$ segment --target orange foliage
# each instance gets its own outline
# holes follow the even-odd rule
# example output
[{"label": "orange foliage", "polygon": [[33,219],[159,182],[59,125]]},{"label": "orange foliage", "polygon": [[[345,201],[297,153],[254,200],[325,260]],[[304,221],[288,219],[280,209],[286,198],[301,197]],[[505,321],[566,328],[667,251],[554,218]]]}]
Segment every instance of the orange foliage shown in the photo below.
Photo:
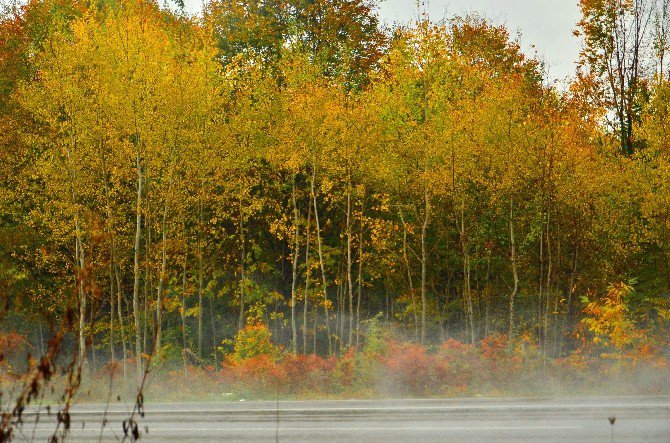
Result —
[{"label": "orange foliage", "polygon": [[334,357],[327,359],[321,357],[313,354],[309,355],[300,355],[287,354],[281,364],[287,377],[294,389],[300,392],[321,392],[329,383],[329,374],[335,366],[336,360]]},{"label": "orange foliage", "polygon": [[[327,357],[287,353],[277,357],[261,355],[239,360],[228,358],[221,369],[215,372],[193,367],[171,371],[169,375],[171,385],[192,393],[205,395],[216,390],[210,385],[216,382],[223,391],[253,398],[267,398],[278,395],[302,398],[325,396],[355,397],[398,396],[423,398],[480,394],[485,395],[533,394],[544,393],[552,395],[552,385],[565,389],[587,389],[610,388],[612,377],[629,377],[630,372],[622,372],[620,362],[591,357],[587,354],[577,352],[560,359],[547,359],[529,334],[522,334],[512,339],[505,335],[496,335],[484,338],[479,345],[470,345],[451,339],[434,349],[414,343],[385,339],[382,353],[370,353],[352,348],[342,355]],[[641,364],[627,363],[626,367],[644,374],[659,374],[659,377],[639,377],[648,380],[643,386],[635,385],[636,392],[666,392],[661,380],[668,370],[668,361],[657,356],[654,347],[640,348],[650,356]]]},{"label": "orange foliage", "polygon": [[481,340],[480,345],[482,352],[484,358],[488,359],[497,360],[503,358],[506,350],[509,345],[508,335],[502,334],[500,335],[491,335]]},{"label": "orange foliage", "polygon": [[384,364],[391,381],[395,382],[400,391],[417,395],[428,395],[432,387],[437,376],[436,368],[437,368],[436,360],[434,356],[427,354],[426,348],[418,344],[412,343],[400,343],[391,341],[388,345],[387,355],[384,360]]},{"label": "orange foliage", "polygon": [[601,358],[626,359],[633,361],[640,359],[647,359],[657,353],[646,330],[639,328],[635,319],[630,312],[627,299],[634,289],[625,283],[620,282],[609,287],[606,295],[593,301],[586,299],[587,303],[583,310],[586,315],[582,322],[588,329],[591,335],[591,342],[585,342],[588,351],[601,350]]}]

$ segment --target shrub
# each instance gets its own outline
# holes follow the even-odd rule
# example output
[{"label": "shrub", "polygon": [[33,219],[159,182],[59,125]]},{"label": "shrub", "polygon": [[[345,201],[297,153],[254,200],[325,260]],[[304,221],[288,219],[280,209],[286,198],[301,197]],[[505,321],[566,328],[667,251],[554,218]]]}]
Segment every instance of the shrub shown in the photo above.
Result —
[{"label": "shrub", "polygon": [[481,352],[476,346],[467,344],[451,339],[449,339],[438,348],[436,356],[437,371],[441,382],[441,391],[450,395],[462,395],[477,383],[476,377],[481,368]]},{"label": "shrub", "polygon": [[255,321],[246,325],[244,329],[240,330],[237,335],[234,345],[234,352],[228,357],[237,362],[241,362],[247,359],[264,356],[274,360],[278,358],[281,354],[281,348],[272,343],[272,339],[271,332],[263,322],[259,321]]},{"label": "shrub", "polygon": [[311,394],[329,392],[332,380],[331,373],[333,367],[334,359],[330,361],[316,355],[286,354],[281,364],[282,368],[289,382],[286,387],[290,393],[297,394]]},{"label": "shrub", "polygon": [[387,344],[387,353],[384,360],[384,364],[389,380],[394,383],[399,393],[415,396],[424,396],[434,394],[433,388],[435,387],[436,376],[435,369],[436,365],[434,356],[428,355],[425,347],[418,344],[408,343],[400,343],[392,341]]}]

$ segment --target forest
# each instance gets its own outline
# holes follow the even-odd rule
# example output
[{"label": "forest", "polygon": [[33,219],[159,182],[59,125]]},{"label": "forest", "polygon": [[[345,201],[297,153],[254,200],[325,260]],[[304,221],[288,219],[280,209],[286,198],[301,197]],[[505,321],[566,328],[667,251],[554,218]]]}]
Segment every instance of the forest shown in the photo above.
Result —
[{"label": "forest", "polygon": [[[583,46],[574,75],[563,83],[549,82],[542,62],[524,53],[505,27],[478,15],[437,18],[421,14],[415,24],[390,26],[379,21],[377,0],[210,0],[199,15],[187,15],[182,2],[168,7],[153,0],[30,0],[5,4],[0,17],[0,388],[26,383],[22,396],[62,376],[77,388],[81,374],[116,378],[131,390],[169,374],[171,386],[164,396],[215,391],[251,394],[375,396],[391,392],[411,396],[495,394],[555,384],[567,389],[592,385],[598,373],[618,374],[646,392],[668,391],[670,319],[670,87],[667,51],[670,47],[670,2],[663,0],[578,0],[582,16],[574,28]],[[68,402],[78,389],[67,389]]]}]

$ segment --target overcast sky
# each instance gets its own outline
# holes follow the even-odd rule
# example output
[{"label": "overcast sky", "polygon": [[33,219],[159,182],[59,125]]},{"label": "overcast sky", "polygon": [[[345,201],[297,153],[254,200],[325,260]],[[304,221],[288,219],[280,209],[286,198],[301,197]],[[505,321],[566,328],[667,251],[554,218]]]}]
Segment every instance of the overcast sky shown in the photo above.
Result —
[{"label": "overcast sky", "polygon": [[[574,73],[574,64],[578,56],[580,45],[579,39],[571,34],[579,18],[578,0],[431,0],[426,2],[426,8],[431,20],[438,21],[445,17],[452,17],[456,15],[464,15],[470,12],[477,12],[496,23],[505,24],[514,38],[520,32],[522,48],[529,55],[533,55],[536,51],[539,58],[546,62],[549,79],[561,79]],[[405,23],[414,21],[417,17],[416,0],[382,0],[378,13],[385,23],[401,22]],[[186,0],[187,8],[191,13],[199,10],[203,0]]]}]

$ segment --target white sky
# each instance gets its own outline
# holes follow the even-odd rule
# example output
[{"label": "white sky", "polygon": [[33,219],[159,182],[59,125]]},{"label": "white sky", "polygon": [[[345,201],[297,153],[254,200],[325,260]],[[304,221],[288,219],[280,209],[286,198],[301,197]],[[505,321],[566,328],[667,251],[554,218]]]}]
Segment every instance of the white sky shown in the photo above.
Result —
[{"label": "white sky", "polygon": [[[535,54],[545,62],[549,80],[561,79],[573,75],[580,47],[580,40],[572,35],[579,17],[578,0],[425,0],[425,9],[433,21],[469,13],[476,12],[495,23],[506,25],[512,37],[516,37],[517,33],[521,34],[520,42],[525,53],[529,55]],[[390,25],[396,22],[408,23],[417,19],[416,0],[382,0],[378,12],[383,22]],[[188,12],[197,12],[201,9],[202,0],[185,0]]]}]

